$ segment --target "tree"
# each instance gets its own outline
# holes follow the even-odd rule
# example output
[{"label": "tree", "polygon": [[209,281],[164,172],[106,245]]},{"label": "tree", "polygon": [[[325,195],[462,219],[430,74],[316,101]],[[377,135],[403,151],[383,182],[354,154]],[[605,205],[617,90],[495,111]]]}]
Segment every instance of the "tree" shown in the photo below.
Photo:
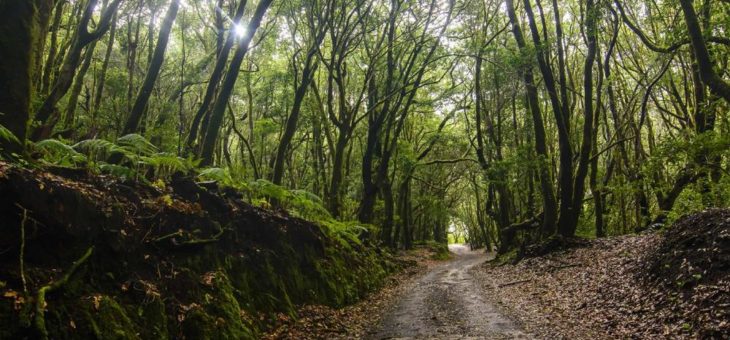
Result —
[{"label": "tree", "polygon": [[[272,182],[275,184],[281,184],[284,173],[284,165],[287,151],[296,130],[303,101],[319,63],[317,52],[327,32],[331,13],[330,8],[332,5],[331,1],[320,2],[316,0],[309,5],[305,5],[309,31],[308,34],[309,45],[306,47],[301,76],[296,86],[292,108],[286,120],[285,128],[278,145],[273,165],[272,176]],[[291,64],[296,65],[298,60],[293,60]],[[297,68],[295,65],[295,73]]]},{"label": "tree", "polygon": [[34,42],[38,41],[35,35],[38,30],[37,18],[40,1],[2,1],[0,5],[0,33],[4,38],[0,40],[0,57],[3,61],[0,65],[0,85],[4,90],[0,92],[0,125],[6,128],[17,138],[19,142],[2,139],[0,143],[5,151],[20,152],[26,138],[26,131],[29,115],[32,85],[31,79],[35,49]]},{"label": "tree", "polygon": [[213,151],[223,119],[223,115],[237,79],[243,59],[247,52],[252,39],[260,25],[264,15],[271,4],[272,0],[262,0],[258,5],[249,23],[246,28],[244,36],[239,38],[233,58],[230,63],[228,71],[225,77],[218,96],[215,101],[206,133],[201,149],[202,165],[208,165],[212,164],[213,158]]},{"label": "tree", "polygon": [[179,0],[172,0],[162,23],[152,58],[150,63],[142,86],[139,91],[122,133],[124,135],[136,132],[139,127],[142,117],[147,107],[150,96],[165,58],[165,53],[169,39],[171,30],[179,9]]},{"label": "tree", "polygon": [[109,28],[112,16],[116,11],[122,0],[114,0],[103,12],[95,30],[89,32],[89,26],[97,0],[89,0],[84,9],[67,55],[61,67],[60,72],[50,93],[44,101],[33,119],[41,125],[34,130],[32,140],[38,140],[49,137],[53,128],[60,118],[56,106],[63,96],[65,96],[72,84],[75,73],[81,61],[81,56],[83,49],[103,36]]}]

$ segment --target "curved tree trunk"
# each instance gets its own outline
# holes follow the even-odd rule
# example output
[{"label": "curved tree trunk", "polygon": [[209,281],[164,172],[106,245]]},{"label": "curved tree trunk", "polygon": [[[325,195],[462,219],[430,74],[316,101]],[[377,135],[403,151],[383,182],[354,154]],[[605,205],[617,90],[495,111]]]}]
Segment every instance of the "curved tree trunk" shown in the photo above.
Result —
[{"label": "curved tree trunk", "polygon": [[[546,145],[546,134],[542,117],[537,90],[534,79],[531,67],[527,67],[522,73],[526,87],[529,110],[531,114],[535,136],[535,148],[537,155],[541,158],[539,173],[543,203],[543,211],[542,228],[543,234],[549,235],[555,231],[557,205],[547,164],[549,157]],[[512,24],[512,31],[518,46],[522,51],[527,48],[525,40],[516,15],[513,0],[506,0],[508,15]],[[506,245],[500,244],[500,249],[504,249]]]},{"label": "curved tree trunk", "polygon": [[258,29],[261,23],[263,16],[273,0],[262,0],[257,7],[255,12],[251,20],[248,25],[245,36],[240,39],[227,73],[224,80],[218,97],[215,102],[211,113],[210,120],[201,148],[202,165],[209,165],[213,163],[213,155],[217,138],[221,127],[225,110],[229,99],[238,76],[240,68],[254,34]]},{"label": "curved tree trunk", "polygon": [[109,28],[111,18],[121,2],[121,0],[116,0],[109,5],[103,12],[96,29],[92,32],[87,31],[97,0],[90,0],[85,8],[69,51],[63,63],[60,73],[52,90],[36,114],[37,115],[33,118],[41,124],[34,132],[32,136],[33,140],[37,140],[49,137],[59,117],[58,111],[56,105],[70,89],[77,69],[81,60],[81,54],[84,48],[101,37]]},{"label": "curved tree trunk", "polygon": [[[191,151],[195,149],[195,145],[199,135],[199,131],[204,132],[207,127],[207,123],[201,126],[201,121],[210,113],[210,106],[223,74],[235,37],[235,28],[231,27],[225,42],[221,44],[216,62],[207,85],[203,100],[194,117],[191,125],[190,132],[186,140],[186,150]],[[235,23],[239,23],[245,9],[247,1],[242,0],[237,8],[233,21]],[[220,40],[223,34],[221,31],[218,39]],[[220,15],[218,10],[216,10],[217,15]]]},{"label": "curved tree trunk", "polygon": [[138,129],[156,81],[165,58],[165,53],[171,30],[173,24],[177,15],[180,0],[172,0],[161,26],[156,45],[142,86],[139,91],[136,99],[122,133],[124,135],[136,132]]},{"label": "curved tree trunk", "polygon": [[702,81],[709,87],[712,92],[721,97],[730,105],[730,84],[725,81],[715,72],[713,63],[708,50],[699,21],[691,0],[679,0],[684,16],[694,55],[696,59]]},{"label": "curved tree trunk", "polygon": [[97,86],[94,92],[94,99],[92,103],[93,106],[91,110],[91,121],[89,129],[89,134],[92,135],[96,134],[97,125],[97,117],[101,103],[103,93],[106,80],[106,75],[108,68],[116,36],[116,25],[117,15],[115,13],[112,19],[109,39],[100,71],[97,82]]},{"label": "curved tree trunk", "polygon": [[83,61],[79,70],[76,75],[67,104],[63,127],[66,129],[72,128],[75,118],[75,114],[78,102],[78,98],[83,87],[84,78],[90,67],[96,44],[96,42],[92,42],[86,49]]}]

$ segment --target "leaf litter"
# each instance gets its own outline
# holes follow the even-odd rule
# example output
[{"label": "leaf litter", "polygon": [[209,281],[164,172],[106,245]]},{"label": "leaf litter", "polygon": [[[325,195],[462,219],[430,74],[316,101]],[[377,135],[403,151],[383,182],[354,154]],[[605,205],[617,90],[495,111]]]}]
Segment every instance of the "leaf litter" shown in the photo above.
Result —
[{"label": "leaf litter", "polygon": [[527,259],[515,265],[500,265],[492,262],[474,270],[476,279],[482,282],[486,297],[495,301],[522,323],[528,332],[545,339],[563,338],[570,339],[656,339],[660,338],[695,339],[730,339],[730,275],[728,271],[730,260],[730,209],[713,209],[682,218],[664,232],[654,232],[593,240],[584,247]]}]

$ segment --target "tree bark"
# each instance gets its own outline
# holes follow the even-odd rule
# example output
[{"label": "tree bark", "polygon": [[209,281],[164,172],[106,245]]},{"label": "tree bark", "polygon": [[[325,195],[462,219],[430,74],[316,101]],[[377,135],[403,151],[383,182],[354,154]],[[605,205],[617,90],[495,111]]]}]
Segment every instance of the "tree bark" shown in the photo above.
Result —
[{"label": "tree bark", "polygon": [[85,76],[91,64],[96,42],[93,42],[87,46],[82,64],[77,73],[71,89],[65,114],[63,127],[67,129],[72,127],[75,117],[75,113],[78,102],[78,98],[81,93]]},{"label": "tree bark", "polygon": [[93,107],[91,111],[91,121],[89,129],[89,133],[92,135],[96,133],[97,125],[97,118],[106,81],[106,76],[116,36],[116,28],[117,14],[115,13],[112,19],[110,31],[109,39],[102,64],[96,89],[95,88],[94,94]]},{"label": "tree bark", "polygon": [[217,138],[222,124],[224,112],[236,81],[238,77],[240,68],[244,57],[248,51],[249,45],[261,23],[263,16],[271,4],[272,0],[262,0],[258,5],[252,18],[248,25],[245,36],[240,38],[237,47],[222,85],[219,95],[214,104],[207,130],[202,144],[201,151],[202,165],[209,165],[213,163],[213,154]]},{"label": "tree bark", "polygon": [[36,40],[38,7],[38,0],[34,1],[0,1],[0,36],[4,37],[0,41],[0,78],[0,124],[15,135],[20,143],[0,139],[0,146],[3,152],[21,152],[26,138],[26,129],[31,100],[33,64],[35,50],[33,44]]},{"label": "tree bark", "polygon": [[[211,102],[212,102],[216,91],[219,85],[235,39],[235,27],[231,26],[227,37],[224,43],[223,42],[217,55],[216,63],[210,77],[202,102],[195,115],[192,122],[189,134],[186,141],[186,147],[187,151],[191,151],[195,150],[195,145],[199,136],[199,131],[204,133],[208,124],[204,124],[201,128],[201,122],[205,116],[209,115]],[[240,23],[247,1],[241,0],[237,8],[233,19],[234,25]],[[223,32],[219,32],[219,37],[223,37]],[[216,10],[217,15],[219,15],[219,10]]]},{"label": "tree bark", "polygon": [[96,29],[92,32],[88,32],[88,26],[90,22],[97,0],[89,0],[80,20],[75,36],[52,91],[44,101],[37,113],[34,119],[41,124],[33,133],[33,140],[38,140],[49,136],[59,117],[56,105],[68,91],[72,84],[76,70],[81,62],[81,53],[84,48],[101,37],[108,30],[112,15],[114,14],[122,0],[116,0],[111,3],[107,9],[103,12]]},{"label": "tree bark", "polygon": [[[540,163],[539,174],[541,187],[541,191],[543,198],[543,209],[542,230],[543,234],[548,235],[552,234],[555,230],[555,223],[557,219],[557,206],[548,168],[547,163],[550,158],[547,151],[546,140],[546,135],[540,107],[538,95],[531,66],[526,66],[522,73],[526,87],[529,110],[531,114],[532,118],[535,135],[535,148]],[[522,52],[526,51],[526,43],[516,15],[513,0],[506,0],[508,16],[512,25],[512,31],[518,46]],[[500,245],[500,249],[504,249],[504,245]]]},{"label": "tree bark", "polygon": [[179,8],[179,0],[172,0],[161,26],[156,45],[142,86],[139,91],[136,99],[122,133],[124,135],[135,133],[138,129],[156,81],[163,64],[165,58],[165,54],[171,31],[174,22]]},{"label": "tree bark", "polygon": [[730,84],[723,80],[714,69],[714,65],[707,47],[699,21],[691,0],[680,0],[680,4],[683,12],[694,55],[696,59],[701,79],[710,89],[713,93],[722,98],[730,105]]}]

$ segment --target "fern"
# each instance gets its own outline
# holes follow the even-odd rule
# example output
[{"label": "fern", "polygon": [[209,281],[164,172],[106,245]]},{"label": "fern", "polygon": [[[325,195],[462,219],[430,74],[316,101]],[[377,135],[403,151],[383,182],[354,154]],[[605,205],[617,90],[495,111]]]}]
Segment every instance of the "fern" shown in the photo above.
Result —
[{"label": "fern", "polygon": [[260,179],[250,183],[249,189],[255,201],[265,198],[269,200],[275,201],[295,215],[303,218],[322,222],[332,220],[332,218],[328,211],[324,208],[322,200],[317,196],[310,192],[303,190],[290,190],[263,179]]},{"label": "fern", "polygon": [[0,123],[0,139],[9,142],[21,144],[18,138],[8,129],[2,125]]},{"label": "fern", "polygon": [[214,167],[212,168],[206,168],[199,172],[198,177],[203,180],[209,180],[216,181],[220,183],[225,185],[232,184],[233,180],[228,170],[228,169]]},{"label": "fern", "polygon": [[109,141],[102,139],[87,139],[89,140],[84,140],[77,143],[71,146],[76,150],[87,155],[90,160],[96,161],[101,159],[105,159],[115,151],[120,151],[117,145]]},{"label": "fern", "polygon": [[43,154],[43,160],[49,163],[60,166],[75,166],[87,162],[88,160],[86,156],[76,151],[72,146],[68,145],[61,141],[56,139],[47,139],[35,143],[35,147]]},{"label": "fern", "polygon": [[103,173],[111,175],[120,178],[124,180],[129,179],[136,179],[140,177],[136,171],[127,167],[119,165],[103,163],[103,164],[99,165],[99,170]]},{"label": "fern", "polygon": [[292,195],[289,191],[284,188],[280,186],[276,185],[269,181],[264,179],[259,179],[251,183],[251,188],[253,192],[256,196],[264,196],[270,199],[282,202],[286,202],[291,200]]},{"label": "fern", "polygon": [[191,170],[194,166],[189,160],[182,158],[170,153],[160,152],[162,153],[156,153],[150,156],[144,156],[140,157],[140,162],[151,167],[154,171],[156,177],[166,177],[177,171],[183,171],[185,172]]},{"label": "fern", "polygon": [[117,139],[116,144],[120,146],[121,148],[137,155],[151,155],[159,151],[158,149],[145,138],[138,134],[128,134]]},{"label": "fern", "polygon": [[310,192],[305,190],[291,190],[291,193],[295,195],[296,197],[300,197],[301,199],[306,200],[322,205],[324,205],[324,203],[321,198],[313,193]]}]

